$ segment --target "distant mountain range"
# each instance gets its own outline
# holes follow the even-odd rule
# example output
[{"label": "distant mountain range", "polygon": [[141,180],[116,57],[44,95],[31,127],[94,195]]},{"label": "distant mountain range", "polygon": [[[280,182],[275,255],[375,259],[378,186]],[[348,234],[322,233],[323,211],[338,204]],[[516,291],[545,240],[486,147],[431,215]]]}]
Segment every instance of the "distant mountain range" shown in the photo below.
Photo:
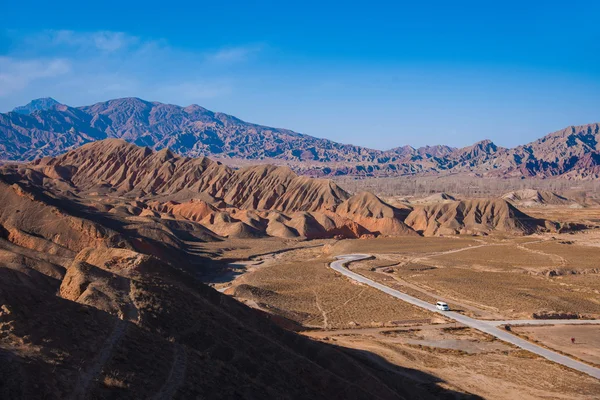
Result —
[{"label": "distant mountain range", "polygon": [[146,146],[154,150],[168,148],[177,153],[188,157],[209,156],[221,160],[287,164],[299,173],[317,176],[351,175],[360,176],[383,176],[461,174],[488,177],[524,177],[580,179],[591,179],[600,177],[600,123],[572,126],[550,134],[536,141],[510,149],[497,146],[488,139],[464,148],[455,148],[441,145],[416,148],[405,146],[383,151],[339,143],[287,130],[252,124],[226,114],[210,111],[198,105],[184,107],[132,98],[117,99],[81,107],[70,107],[50,98],[35,100],[10,112],[0,114],[0,160],[27,161],[46,156],[54,156],[89,142],[110,138],[120,138],[140,146]]},{"label": "distant mountain range", "polygon": [[39,111],[51,109],[55,106],[61,104],[53,98],[47,97],[49,98],[42,98],[34,100],[24,106],[20,106],[13,109],[13,112],[17,112],[17,113],[26,115],[30,114],[35,111]]}]

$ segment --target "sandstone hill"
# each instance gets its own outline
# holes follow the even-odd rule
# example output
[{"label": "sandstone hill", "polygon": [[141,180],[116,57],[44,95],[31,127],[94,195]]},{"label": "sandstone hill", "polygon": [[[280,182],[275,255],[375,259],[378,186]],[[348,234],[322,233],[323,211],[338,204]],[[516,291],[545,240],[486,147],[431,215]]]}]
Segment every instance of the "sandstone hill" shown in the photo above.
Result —
[{"label": "sandstone hill", "polygon": [[515,205],[522,207],[531,207],[547,205],[571,205],[576,203],[558,194],[548,191],[542,191],[530,189],[523,189],[509,192],[503,195],[502,198],[510,202]]},{"label": "sandstone hill", "polygon": [[196,159],[178,156],[168,149],[155,152],[146,147],[139,147],[118,139],[108,139],[103,141],[91,143],[61,156],[36,160],[31,166],[38,171],[59,170],[64,171],[64,178],[79,190],[92,191],[107,190],[116,195],[131,197],[166,196],[180,194],[183,190],[187,193],[202,193],[220,199],[226,204],[245,209],[278,209],[282,211],[312,211],[331,208],[348,197],[347,193],[328,180],[317,180],[298,176],[286,167],[276,167],[268,165],[256,166],[235,170],[203,157]]},{"label": "sandstone hill", "polygon": [[412,200],[411,203],[418,204],[432,203],[449,202],[454,201],[457,199],[455,197],[449,194],[442,192],[440,193],[435,193],[423,198]]},{"label": "sandstone hill", "polygon": [[415,208],[404,222],[416,231],[426,236],[461,234],[488,234],[494,231],[516,234],[529,234],[539,231],[557,229],[553,224],[547,221],[536,219],[528,216],[503,199],[472,199],[419,206]]},{"label": "sandstone hill", "polygon": [[[328,238],[358,238],[364,235],[385,236],[415,235],[417,231],[426,234],[436,234],[441,231],[459,234],[474,231],[490,232],[496,230],[529,233],[535,230],[528,223],[529,217],[502,201],[490,204],[457,202],[450,195],[440,194],[414,207],[402,204],[390,205],[371,193],[366,192],[350,195],[330,180],[297,176],[290,168],[266,165],[246,167],[236,170],[204,157],[196,159],[178,156],[167,148],[157,152],[131,144],[121,139],[107,139],[88,144],[59,156],[42,158],[28,164],[6,165],[0,170],[6,182],[20,188],[30,187],[57,203],[74,204],[94,211],[99,215],[120,218],[126,223],[135,223],[138,229],[151,235],[164,235],[173,229],[192,230],[194,236],[205,241],[219,240],[224,237],[253,238],[270,236],[305,239]],[[473,221],[477,226],[465,225],[461,213],[465,207],[484,222]],[[175,221],[193,224],[186,227],[172,228]],[[180,245],[173,239],[163,239],[175,247]],[[425,207],[437,203],[446,207]]]},{"label": "sandstone hill", "polygon": [[111,138],[120,138],[140,146],[146,146],[154,150],[170,149],[174,153],[188,157],[208,156],[229,162],[244,160],[248,162],[286,164],[303,175],[320,176],[352,175],[361,176],[382,176],[460,174],[490,177],[524,177],[578,179],[595,179],[600,177],[600,127],[598,123],[565,128],[533,142],[510,149],[499,147],[487,139],[463,148],[456,148],[440,145],[415,148],[404,146],[384,151],[343,144],[298,133],[288,130],[262,126],[246,122],[229,115],[210,111],[197,105],[184,107],[132,98],[122,98],[82,107],[72,107],[58,103],[52,99],[39,99],[8,113],[0,113],[0,151],[2,160],[29,161],[45,156],[55,156],[89,142]]},{"label": "sandstone hill", "polygon": [[184,220],[193,222],[207,230],[202,237],[208,240],[218,237],[252,237],[273,236],[291,238],[359,237],[365,234],[386,235],[416,234],[402,222],[408,213],[389,205],[372,194],[351,196],[331,181],[298,176],[288,168],[267,165],[253,166],[235,170],[206,158],[193,159],[176,155],[167,148],[157,152],[131,144],[121,139],[107,139],[87,144],[57,157],[46,157],[27,164],[5,166],[1,171],[10,182],[35,186],[53,194],[59,194],[103,211],[139,221],[153,220],[162,223],[169,220]]},{"label": "sandstone hill", "polygon": [[410,209],[402,209],[394,207],[385,203],[376,196],[368,192],[362,192],[351,197],[339,205],[336,211],[339,215],[353,220],[373,233],[384,235],[413,235],[417,234],[403,222],[410,213]]}]

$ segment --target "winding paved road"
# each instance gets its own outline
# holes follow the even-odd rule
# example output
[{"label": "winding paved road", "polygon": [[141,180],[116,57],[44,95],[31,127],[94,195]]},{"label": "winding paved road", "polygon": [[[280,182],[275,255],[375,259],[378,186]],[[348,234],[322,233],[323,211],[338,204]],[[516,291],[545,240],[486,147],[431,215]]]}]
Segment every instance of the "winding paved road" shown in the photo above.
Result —
[{"label": "winding paved road", "polygon": [[[531,320],[493,321],[486,321],[474,319],[458,313],[450,311],[440,311],[434,305],[386,286],[347,269],[345,265],[351,262],[371,258],[372,256],[365,254],[351,254],[336,257],[337,261],[331,262],[330,267],[336,271],[358,282],[368,285],[384,292],[392,296],[432,312],[438,313],[472,328],[479,330],[518,347],[536,354],[549,360],[579,371],[589,375],[600,380],[600,369],[584,363],[575,360],[569,357],[536,345],[528,341],[513,335],[497,327],[503,323],[518,324],[532,324]],[[534,321],[538,324],[550,323],[554,324],[563,322],[553,320],[551,321]],[[595,321],[579,321],[576,323],[599,323],[600,321]]]}]

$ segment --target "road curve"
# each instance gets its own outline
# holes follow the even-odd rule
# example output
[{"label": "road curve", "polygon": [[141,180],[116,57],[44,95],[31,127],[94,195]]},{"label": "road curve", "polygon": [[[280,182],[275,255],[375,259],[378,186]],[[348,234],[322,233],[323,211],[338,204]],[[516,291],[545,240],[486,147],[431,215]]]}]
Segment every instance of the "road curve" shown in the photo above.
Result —
[{"label": "road curve", "polygon": [[[348,255],[336,256],[337,260],[330,264],[331,268],[349,278],[361,283],[371,286],[392,296],[414,305],[439,314],[473,328],[491,335],[501,340],[512,344],[518,347],[536,354],[549,360],[584,373],[600,380],[600,369],[534,344],[511,334],[497,327],[493,321],[486,321],[474,319],[458,313],[450,311],[440,311],[434,305],[386,286],[347,269],[345,265],[351,262],[371,258],[372,256],[365,254],[350,254]],[[517,325],[518,321],[510,321],[512,323]]]}]

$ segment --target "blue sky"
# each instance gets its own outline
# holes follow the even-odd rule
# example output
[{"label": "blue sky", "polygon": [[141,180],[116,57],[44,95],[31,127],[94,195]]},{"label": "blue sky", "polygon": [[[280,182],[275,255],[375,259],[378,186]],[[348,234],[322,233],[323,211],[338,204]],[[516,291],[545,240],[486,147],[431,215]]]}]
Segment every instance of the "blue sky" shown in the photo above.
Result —
[{"label": "blue sky", "polygon": [[488,137],[503,147],[519,145],[566,126],[600,121],[600,33],[596,21],[600,11],[600,1],[514,1],[490,2],[478,1],[368,2],[363,4],[311,2],[165,2],[107,1],[100,2],[66,1],[59,2],[4,2],[0,32],[0,111],[5,112],[32,99],[49,96],[70,105],[84,105],[113,98],[130,96],[182,105],[196,103],[213,110],[225,112],[251,122],[280,127],[341,142],[383,149],[404,145],[446,144],[460,147]]}]

